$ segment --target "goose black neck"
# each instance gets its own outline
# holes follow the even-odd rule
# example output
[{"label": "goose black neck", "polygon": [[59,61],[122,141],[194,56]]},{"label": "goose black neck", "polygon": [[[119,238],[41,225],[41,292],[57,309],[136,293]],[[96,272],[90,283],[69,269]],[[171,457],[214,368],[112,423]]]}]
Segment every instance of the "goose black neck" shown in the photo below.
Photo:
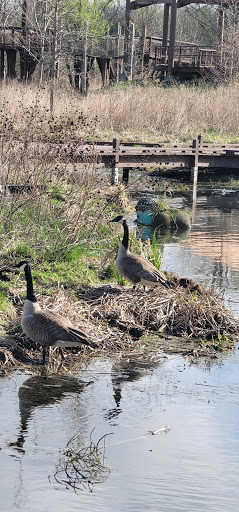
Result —
[{"label": "goose black neck", "polygon": [[27,284],[27,299],[31,301],[32,302],[37,302],[37,299],[34,293],[32,277],[31,273],[31,269],[29,264],[27,264],[24,269],[25,273],[26,280]]},{"label": "goose black neck", "polygon": [[123,221],[124,235],[122,241],[122,245],[126,248],[124,249],[128,249],[129,236],[129,232],[128,227],[126,220]]}]

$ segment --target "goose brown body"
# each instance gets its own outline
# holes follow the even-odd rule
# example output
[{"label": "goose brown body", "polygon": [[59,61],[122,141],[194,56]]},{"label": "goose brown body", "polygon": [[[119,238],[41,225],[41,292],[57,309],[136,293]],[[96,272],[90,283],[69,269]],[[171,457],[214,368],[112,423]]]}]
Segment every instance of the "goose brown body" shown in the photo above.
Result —
[{"label": "goose brown body", "polygon": [[52,346],[55,347],[65,347],[80,346],[81,344],[95,346],[92,342],[89,341],[86,333],[82,330],[75,328],[70,321],[70,320],[52,311],[42,309],[38,303],[34,292],[30,265],[26,262],[22,262],[16,266],[24,270],[27,284],[27,297],[24,303],[24,309],[21,321],[21,325],[24,332],[31,340],[41,345],[43,349],[43,361],[45,361],[45,357],[46,349]]},{"label": "goose brown body", "polygon": [[167,279],[163,272],[159,270],[149,261],[145,258],[143,256],[131,253],[128,248],[129,238],[128,226],[126,221],[123,217],[119,216],[112,220],[112,222],[118,222],[122,224],[124,229],[124,235],[121,243],[118,250],[116,261],[116,265],[119,272],[121,276],[132,282],[134,286],[141,283],[144,287],[148,286],[152,287],[162,285],[168,287]]},{"label": "goose brown body", "polygon": [[21,322],[22,329],[29,338],[33,341],[40,344],[46,348],[52,346],[64,347],[65,346],[75,346],[82,343],[89,345],[89,342],[85,333],[73,327],[73,326],[69,320],[54,312],[47,310],[42,310],[38,303],[32,303],[29,308],[28,300],[26,298],[24,307],[24,311]]}]

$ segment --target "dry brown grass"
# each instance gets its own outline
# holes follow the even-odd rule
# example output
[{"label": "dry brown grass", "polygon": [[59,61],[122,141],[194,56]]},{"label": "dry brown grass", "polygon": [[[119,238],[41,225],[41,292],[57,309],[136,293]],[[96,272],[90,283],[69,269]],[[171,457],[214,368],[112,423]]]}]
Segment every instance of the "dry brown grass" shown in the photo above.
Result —
[{"label": "dry brown grass", "polygon": [[[134,86],[126,87],[120,86],[113,88],[89,93],[88,97],[82,97],[68,88],[57,90],[54,115],[55,120],[58,124],[59,139],[62,126],[69,126],[68,136],[86,136],[92,139],[97,137],[109,139],[118,134],[125,139],[140,140],[182,140],[193,137],[199,133],[207,134],[209,139],[226,140],[237,140],[239,135],[239,87],[236,83],[228,85],[220,85],[216,87],[204,85],[198,86],[189,86],[179,85],[171,87],[153,86]],[[0,105],[1,113],[10,117],[14,127],[23,128],[26,120],[30,118],[35,111],[35,131],[45,135],[50,132],[49,92],[47,87],[39,92],[34,85],[26,86],[13,82],[9,84],[2,84]]]},{"label": "dry brown grass", "polygon": [[[175,288],[176,280],[172,288],[155,290],[144,292],[140,290],[134,291],[130,288],[123,288],[106,285],[95,286],[77,294],[79,300],[73,302],[62,288],[50,296],[44,296],[39,299],[41,306],[56,311],[70,319],[74,325],[85,329],[88,333],[89,339],[98,344],[98,350],[82,347],[82,351],[87,355],[90,351],[92,355],[99,352],[125,351],[134,350],[144,345],[162,347],[161,341],[169,335],[174,337],[174,350],[178,352],[191,353],[193,340],[199,355],[211,355],[210,346],[214,351],[231,348],[238,337],[238,322],[225,307],[220,299],[198,287],[190,280],[187,287],[178,284]],[[26,350],[27,356],[36,357],[36,351],[40,348],[24,336],[17,336],[20,348]],[[17,308],[17,315],[12,321],[11,328],[15,328],[19,323],[23,305],[19,304]],[[149,337],[153,335],[153,343]],[[166,344],[163,350],[167,350]],[[172,347],[169,342],[170,351]]]}]

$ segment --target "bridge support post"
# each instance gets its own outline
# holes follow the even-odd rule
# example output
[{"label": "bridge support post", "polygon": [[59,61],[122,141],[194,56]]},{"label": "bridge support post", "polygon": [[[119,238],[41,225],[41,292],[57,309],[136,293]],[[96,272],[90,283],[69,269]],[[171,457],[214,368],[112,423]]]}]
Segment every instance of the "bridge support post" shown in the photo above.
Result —
[{"label": "bridge support post", "polygon": [[133,23],[130,23],[129,43],[129,63],[128,61],[129,67],[128,72],[129,72],[128,76],[128,80],[132,80],[133,76],[133,69],[134,51],[134,42],[135,32],[135,28]]},{"label": "bridge support post", "polygon": [[118,23],[117,30],[117,62],[116,67],[117,65],[116,78],[116,83],[120,82],[119,81],[120,73],[120,43],[121,31],[121,27],[120,23]]},{"label": "bridge support post", "polygon": [[4,50],[1,50],[1,56],[0,71],[0,79],[4,79],[4,75],[5,61],[5,57]]},{"label": "bridge support post", "polygon": [[118,167],[114,166],[112,169],[112,179],[111,184],[114,185],[118,185],[119,179]]},{"label": "bridge support post", "polygon": [[10,78],[16,78],[16,50],[12,49],[9,49],[6,51],[7,55],[7,77]]},{"label": "bridge support post", "polygon": [[128,75],[129,57],[129,38],[130,28],[131,8],[131,4],[130,0],[126,0],[125,20],[125,24],[124,41],[124,70],[126,74],[127,75]]},{"label": "bridge support post", "polygon": [[123,170],[122,183],[126,185],[127,187],[129,180],[129,169],[127,168],[123,168]]},{"label": "bridge support post", "polygon": [[147,29],[147,25],[145,24],[143,25],[142,36],[142,43],[141,41],[142,47],[142,61],[141,65],[142,73],[142,79],[144,76],[144,61],[146,46]]},{"label": "bridge support post", "polygon": [[116,138],[114,138],[113,141],[113,158],[112,177],[112,185],[117,185],[119,181],[119,175],[118,168],[119,160],[119,156],[120,140]]},{"label": "bridge support post", "polygon": [[87,36],[88,24],[86,21],[84,24],[84,44],[83,49],[82,68],[81,79],[80,88],[80,92],[84,95],[88,94],[87,93]]},{"label": "bridge support post", "polygon": [[191,167],[191,176],[190,181],[197,185],[198,173],[198,167]]},{"label": "bridge support post", "polygon": [[164,3],[164,10],[163,27],[162,46],[162,59],[163,63],[166,63],[167,59],[168,41],[168,35],[169,15],[169,4]]},{"label": "bridge support post", "polygon": [[168,54],[168,69],[167,73],[169,77],[172,73],[172,72],[174,65],[174,57],[175,47],[176,27],[177,6],[177,0],[172,0],[171,3],[171,10],[170,31],[169,47]]},{"label": "bridge support post", "polygon": [[191,181],[193,181],[197,180],[198,168],[199,149],[199,146],[201,142],[201,136],[197,137],[199,138],[193,140],[192,147],[194,149],[193,160],[193,165],[191,168]]},{"label": "bridge support post", "polygon": [[191,181],[193,182],[193,186],[192,203],[192,223],[194,222],[195,218],[196,208],[197,190],[198,169],[198,168],[199,167],[192,167],[191,170]]},{"label": "bridge support post", "polygon": [[196,204],[197,190],[198,170],[198,163],[199,151],[199,147],[202,141],[202,137],[198,135],[198,138],[193,140],[193,142],[192,147],[195,149],[193,158],[194,160],[194,164],[191,168],[191,182],[193,182],[193,188],[192,207],[192,221],[193,223],[195,218]]},{"label": "bridge support post", "polygon": [[223,9],[219,9],[218,28],[218,45],[219,49],[218,54],[218,59],[219,65],[222,65],[223,57],[223,44],[224,30],[225,16],[225,12]]}]

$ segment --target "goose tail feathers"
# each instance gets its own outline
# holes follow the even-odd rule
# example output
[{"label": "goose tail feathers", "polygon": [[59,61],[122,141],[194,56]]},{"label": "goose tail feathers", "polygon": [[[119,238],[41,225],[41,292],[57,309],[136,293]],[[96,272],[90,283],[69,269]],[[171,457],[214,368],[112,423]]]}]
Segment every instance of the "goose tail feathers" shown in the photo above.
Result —
[{"label": "goose tail feathers", "polygon": [[75,341],[79,343],[84,345],[89,346],[92,348],[96,348],[98,345],[96,344],[87,337],[85,333],[75,328],[71,327],[68,328],[69,333]]}]

